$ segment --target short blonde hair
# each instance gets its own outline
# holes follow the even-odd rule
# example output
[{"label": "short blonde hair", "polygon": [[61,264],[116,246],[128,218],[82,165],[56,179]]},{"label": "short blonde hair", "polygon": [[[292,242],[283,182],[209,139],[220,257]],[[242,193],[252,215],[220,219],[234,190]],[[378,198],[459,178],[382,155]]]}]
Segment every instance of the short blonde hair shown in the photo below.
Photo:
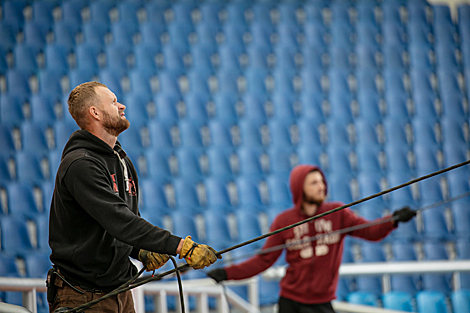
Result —
[{"label": "short blonde hair", "polygon": [[68,105],[68,109],[71,115],[81,129],[85,128],[87,123],[85,118],[86,114],[86,110],[91,106],[93,102],[99,101],[98,96],[95,90],[96,87],[103,87],[107,88],[107,86],[99,82],[94,81],[90,82],[86,82],[79,85],[72,90],[67,101]]}]

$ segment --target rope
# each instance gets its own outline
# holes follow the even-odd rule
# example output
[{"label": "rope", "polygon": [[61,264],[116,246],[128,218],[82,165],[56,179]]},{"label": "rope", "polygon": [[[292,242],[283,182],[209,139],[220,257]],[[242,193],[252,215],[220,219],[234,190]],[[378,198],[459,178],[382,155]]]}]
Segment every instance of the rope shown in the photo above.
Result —
[{"label": "rope", "polygon": [[[461,167],[470,164],[470,160],[465,161],[460,163],[426,175],[417,178],[407,182],[388,189],[372,195],[352,202],[319,214],[298,222],[276,230],[238,244],[220,251],[215,254],[218,256],[228,252],[242,247],[261,240],[284,231],[309,222],[344,209],[384,195],[421,181]],[[81,312],[97,303],[122,292],[127,291],[153,281],[159,280],[166,276],[185,269],[189,268],[189,264],[184,264],[173,269],[152,277],[139,279],[135,278],[134,283],[127,287],[113,291],[104,296],[64,312]]]}]

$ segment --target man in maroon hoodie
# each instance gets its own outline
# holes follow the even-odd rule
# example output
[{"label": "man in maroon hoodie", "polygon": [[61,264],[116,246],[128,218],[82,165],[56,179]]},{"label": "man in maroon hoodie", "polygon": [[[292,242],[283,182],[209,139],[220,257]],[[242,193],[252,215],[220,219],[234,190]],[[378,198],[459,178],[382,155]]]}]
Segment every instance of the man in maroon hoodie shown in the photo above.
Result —
[{"label": "man in maroon hoodie", "polygon": [[[335,234],[313,241],[300,242],[300,240],[361,224],[369,222],[355,214],[347,208],[336,212],[269,237],[265,243],[263,249],[299,241],[299,244],[287,246],[286,260],[289,265],[286,274],[280,283],[279,313],[292,313],[296,312],[309,313],[330,313],[334,312],[331,302],[335,298],[335,293],[338,280],[338,272],[341,262],[343,247],[343,240],[346,234]],[[280,213],[274,220],[271,226],[271,231],[276,230],[338,207],[343,206],[342,202],[324,202],[327,194],[327,184],[323,173],[319,167],[308,165],[299,165],[292,170],[290,177],[290,185],[294,203],[294,207]],[[236,280],[245,279],[256,275],[271,267],[283,251],[278,250],[269,253],[257,255],[242,263],[210,271],[207,275],[218,282],[226,280]],[[384,238],[397,226],[398,222],[406,222],[416,215],[416,212],[406,207],[393,213],[394,220],[350,232],[350,235],[373,241],[378,241]]]}]

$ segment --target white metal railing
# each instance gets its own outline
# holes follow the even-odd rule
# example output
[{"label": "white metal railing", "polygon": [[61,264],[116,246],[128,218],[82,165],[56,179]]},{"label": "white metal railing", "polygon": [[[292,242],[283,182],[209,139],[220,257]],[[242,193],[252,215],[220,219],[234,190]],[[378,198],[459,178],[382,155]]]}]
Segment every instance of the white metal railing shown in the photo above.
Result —
[{"label": "white metal railing", "polygon": [[[229,312],[229,303],[244,312],[259,313],[258,284],[258,278],[254,277],[243,281],[232,281],[224,283],[225,286],[236,285],[243,285],[248,286],[249,301],[244,300],[231,290],[226,288],[222,285],[215,284],[211,279],[189,280],[183,280],[185,303],[188,303],[188,296],[196,296],[198,313],[208,313],[208,298],[213,297],[217,299],[217,306],[218,312],[225,313]],[[340,276],[377,275],[404,274],[447,273],[470,272],[470,260],[453,261],[397,262],[342,264],[339,271]],[[179,296],[178,289],[175,281],[170,282],[157,282],[146,284],[133,290],[136,313],[145,313],[144,295],[154,295],[156,300],[156,311],[163,313],[167,312],[166,294]],[[23,306],[33,312],[37,312],[36,292],[46,292],[45,279],[20,278],[0,277],[0,291],[14,291],[23,292]],[[357,312],[366,312],[371,309],[363,306],[352,305],[347,303],[334,301],[333,305],[338,311]],[[264,278],[277,280],[285,275],[285,267],[269,268],[262,274]],[[373,312],[392,312],[394,311],[373,308]]]}]

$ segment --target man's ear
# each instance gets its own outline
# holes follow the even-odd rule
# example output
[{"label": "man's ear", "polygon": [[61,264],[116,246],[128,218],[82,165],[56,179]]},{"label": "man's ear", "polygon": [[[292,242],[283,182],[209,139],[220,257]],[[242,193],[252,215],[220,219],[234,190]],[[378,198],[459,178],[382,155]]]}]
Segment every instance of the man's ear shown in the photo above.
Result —
[{"label": "man's ear", "polygon": [[88,111],[89,111],[90,115],[95,119],[99,121],[100,119],[101,121],[101,114],[100,110],[96,107],[95,106],[91,106]]}]

